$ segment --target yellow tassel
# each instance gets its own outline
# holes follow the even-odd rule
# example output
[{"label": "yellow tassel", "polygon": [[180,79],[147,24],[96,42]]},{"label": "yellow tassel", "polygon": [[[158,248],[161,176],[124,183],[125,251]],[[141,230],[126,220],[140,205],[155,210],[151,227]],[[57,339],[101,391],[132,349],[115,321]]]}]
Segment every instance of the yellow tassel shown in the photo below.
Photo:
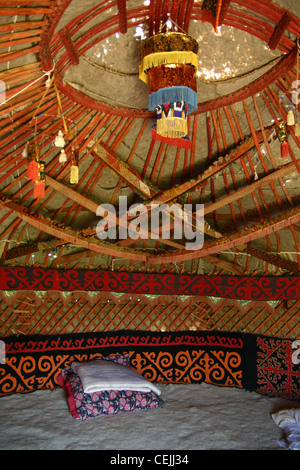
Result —
[{"label": "yellow tassel", "polygon": [[195,73],[198,69],[198,55],[191,51],[166,51],[164,52],[159,52],[150,54],[144,57],[141,62],[139,66],[139,79],[143,81],[147,84],[148,82],[147,71],[151,68],[163,65],[180,64],[189,64],[195,67]]},{"label": "yellow tassel", "polygon": [[173,117],[169,117],[165,118],[162,118],[157,121],[157,132],[159,135],[171,137],[176,138],[181,138],[187,135],[187,123],[186,119]]},{"label": "yellow tassel", "polygon": [[75,184],[78,183],[79,179],[79,170],[78,166],[73,165],[71,166],[70,177],[70,182],[71,184]]},{"label": "yellow tassel", "polygon": [[295,135],[296,137],[300,137],[300,124],[298,123],[296,123],[295,126]]},{"label": "yellow tassel", "polygon": [[294,115],[292,110],[289,110],[287,116],[287,124],[288,126],[292,126],[296,124],[295,123]]}]

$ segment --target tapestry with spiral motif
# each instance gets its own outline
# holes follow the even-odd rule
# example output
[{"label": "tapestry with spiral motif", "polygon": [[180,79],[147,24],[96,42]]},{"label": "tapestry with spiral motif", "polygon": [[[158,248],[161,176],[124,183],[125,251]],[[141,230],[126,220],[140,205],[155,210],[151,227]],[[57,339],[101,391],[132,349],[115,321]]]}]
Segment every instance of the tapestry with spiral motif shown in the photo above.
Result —
[{"label": "tapestry with spiral motif", "polygon": [[58,269],[23,267],[12,267],[0,266],[0,290],[5,291],[26,291],[30,290],[37,291],[102,291],[137,294],[209,296],[236,299],[263,301],[291,299],[298,299],[300,295],[300,276],[284,277],[273,277],[213,276],[185,275],[122,272],[95,270]]},{"label": "tapestry with spiral motif", "polygon": [[74,361],[85,361],[115,353],[129,353],[131,366],[146,378],[151,381],[159,383],[199,383],[204,382],[224,386],[243,388],[243,383],[246,363],[245,352],[246,341],[242,334],[226,334],[218,332],[149,332],[120,330],[115,332],[99,333],[89,333],[55,336],[34,336],[4,338],[2,342],[5,346],[5,358],[0,365],[0,396],[15,393],[24,393],[40,389],[53,389],[58,387],[57,378],[63,368],[69,365]]},{"label": "tapestry with spiral motif", "polygon": [[205,331],[155,332],[129,330],[62,335],[48,335],[16,336],[6,337],[0,340],[0,396],[16,393],[25,393],[43,389],[53,389],[58,387],[57,378],[63,369],[75,361],[86,361],[114,354],[128,353],[131,367],[136,370],[148,380],[158,383],[208,383],[221,386],[241,388],[270,396],[276,396],[300,402],[300,342],[249,334]]}]

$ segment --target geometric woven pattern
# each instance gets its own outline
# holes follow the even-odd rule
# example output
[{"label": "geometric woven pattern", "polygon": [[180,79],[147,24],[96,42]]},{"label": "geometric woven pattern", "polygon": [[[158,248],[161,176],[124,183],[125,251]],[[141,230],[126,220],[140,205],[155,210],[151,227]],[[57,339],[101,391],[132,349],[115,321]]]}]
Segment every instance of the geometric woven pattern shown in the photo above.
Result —
[{"label": "geometric woven pattern", "polygon": [[0,337],[5,337],[17,334],[21,335],[38,334],[60,334],[111,331],[120,329],[148,331],[188,331],[215,330],[231,332],[244,332],[289,339],[296,339],[300,337],[299,312],[300,300],[279,303],[273,308],[263,303],[257,304],[253,302],[243,307],[237,303],[230,303],[223,299],[215,306],[207,299],[196,300],[192,298],[181,302],[174,296],[158,302],[152,301],[143,296],[123,296],[117,299],[112,295],[102,296],[93,303],[84,293],[76,293],[76,300],[62,300],[61,296],[50,296],[46,299],[38,301],[26,295],[22,297],[14,296],[14,300],[0,299]]},{"label": "geometric woven pattern", "polygon": [[183,307],[175,301],[168,302],[154,306],[136,299],[123,302],[102,300],[92,306],[87,299],[78,299],[78,301],[65,303],[59,298],[50,299],[38,305],[29,298],[17,300],[10,306],[0,301],[1,315],[0,336],[5,337],[14,334],[60,334],[105,331],[110,331],[118,329],[165,331],[193,330],[205,328],[205,323],[200,319],[201,309],[195,302]]},{"label": "geometric woven pattern", "polygon": [[257,392],[271,396],[279,396],[290,399],[299,399],[300,391],[300,369],[299,364],[294,364],[292,359],[293,351],[291,342],[272,338],[258,337],[257,340]]}]

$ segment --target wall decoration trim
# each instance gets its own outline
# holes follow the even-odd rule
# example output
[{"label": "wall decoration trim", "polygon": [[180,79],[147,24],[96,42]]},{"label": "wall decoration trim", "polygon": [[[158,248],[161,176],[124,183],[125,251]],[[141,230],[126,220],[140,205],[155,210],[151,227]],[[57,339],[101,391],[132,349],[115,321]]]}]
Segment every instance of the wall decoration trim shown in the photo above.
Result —
[{"label": "wall decoration trim", "polygon": [[299,401],[299,392],[300,372],[299,365],[292,363],[292,341],[241,333],[231,333],[215,331],[145,332],[130,330],[119,330],[111,332],[105,332],[64,335],[31,335],[6,337],[2,343],[6,350],[5,363],[0,363],[0,396],[16,393],[27,393],[36,390],[58,388],[57,378],[63,368],[67,367],[74,361],[86,361],[117,353],[128,353],[131,367],[149,380],[158,383],[208,383],[220,386],[241,388],[271,396],[278,396]]},{"label": "wall decoration trim", "polygon": [[5,291],[31,290],[36,291],[85,291],[126,293],[150,295],[202,296],[259,301],[298,299],[300,295],[300,277],[265,277],[211,276],[135,273],[94,270],[64,270],[29,267],[0,267],[0,290]]}]

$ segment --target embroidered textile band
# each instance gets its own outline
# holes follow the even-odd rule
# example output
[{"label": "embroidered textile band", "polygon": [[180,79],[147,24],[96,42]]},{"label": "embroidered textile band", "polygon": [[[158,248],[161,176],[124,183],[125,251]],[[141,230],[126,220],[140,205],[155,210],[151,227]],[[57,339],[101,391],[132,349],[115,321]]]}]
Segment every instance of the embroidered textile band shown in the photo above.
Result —
[{"label": "embroidered textile band", "polygon": [[152,136],[153,140],[165,143],[169,145],[173,145],[182,148],[187,149],[191,148],[191,142],[188,136],[189,135],[187,135],[182,138],[174,138],[163,136],[157,133],[157,126],[153,124],[152,129]]},{"label": "embroidered textile band", "polygon": [[181,87],[177,86],[177,87],[164,88],[148,96],[148,106],[149,110],[153,110],[162,103],[174,103],[178,101],[183,102],[188,106],[187,115],[197,109],[197,93],[190,89],[186,87]]},{"label": "embroidered textile band", "polygon": [[189,51],[198,54],[198,49],[199,47],[197,41],[193,38],[185,34],[177,32],[169,32],[167,33],[160,33],[150,37],[143,43],[140,49],[140,61],[142,61],[145,56],[155,53],[159,52],[182,51]]},{"label": "embroidered textile band", "polygon": [[171,64],[185,64],[192,65],[195,69],[195,73],[198,69],[198,57],[195,53],[188,51],[175,51],[171,52],[160,52],[148,55],[143,58],[140,64],[139,69],[139,78],[146,83],[148,83],[148,79],[147,74],[148,70],[154,67]]},{"label": "embroidered textile band", "polygon": [[175,65],[163,65],[156,67],[154,67],[147,72],[149,92],[151,94],[163,88],[180,86],[184,86],[190,88],[196,92],[197,90],[196,78],[195,69],[193,66],[185,64],[177,64]]}]

